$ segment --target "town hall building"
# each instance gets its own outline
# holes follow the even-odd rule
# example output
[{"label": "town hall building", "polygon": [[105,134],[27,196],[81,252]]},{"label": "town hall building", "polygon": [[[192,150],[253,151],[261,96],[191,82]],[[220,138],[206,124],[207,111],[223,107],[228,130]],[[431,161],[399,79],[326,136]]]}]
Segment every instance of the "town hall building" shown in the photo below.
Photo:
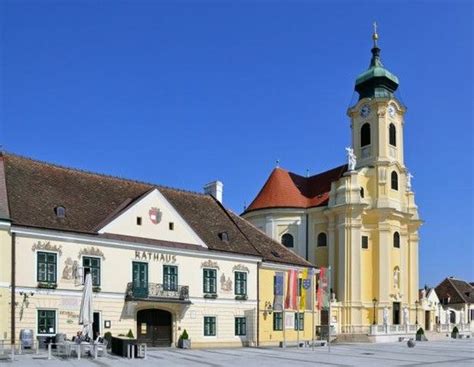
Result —
[{"label": "town hall building", "polygon": [[[319,267],[330,267],[333,271],[331,286],[333,294],[331,323],[340,334],[368,334],[372,325],[390,326],[394,330],[403,326],[412,326],[402,329],[414,331],[415,321],[421,322],[422,315],[417,316],[419,267],[418,263],[419,243],[418,231],[421,224],[411,184],[411,177],[404,159],[404,129],[406,108],[394,94],[400,84],[398,78],[384,67],[381,60],[377,34],[374,30],[372,54],[369,68],[357,77],[354,87],[360,99],[348,109],[353,147],[347,148],[349,163],[309,177],[302,176],[279,167],[274,169],[258,194],[244,212],[242,216],[268,235]],[[327,322],[323,313],[321,323]]]}]

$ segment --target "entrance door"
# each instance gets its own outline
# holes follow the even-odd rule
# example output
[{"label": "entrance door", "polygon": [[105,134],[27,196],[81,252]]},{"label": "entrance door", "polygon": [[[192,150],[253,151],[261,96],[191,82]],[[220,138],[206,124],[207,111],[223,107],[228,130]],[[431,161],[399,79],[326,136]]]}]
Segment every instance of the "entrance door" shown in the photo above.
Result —
[{"label": "entrance door", "polygon": [[95,340],[96,336],[96,335],[100,334],[100,312],[94,312],[93,315],[93,337]]},{"label": "entrance door", "polygon": [[143,310],[137,312],[137,338],[139,343],[145,343],[149,346],[156,347],[167,347],[171,346],[171,322],[172,320],[171,313],[163,310],[151,309]]},{"label": "entrance door", "polygon": [[398,302],[394,302],[393,305],[393,324],[395,325],[399,325],[400,323],[400,303]]},{"label": "entrance door", "polygon": [[430,330],[430,311],[425,311],[425,330]]},{"label": "entrance door", "polygon": [[133,262],[133,272],[132,270],[133,276],[133,296],[136,298],[148,298],[148,264],[140,262]]}]

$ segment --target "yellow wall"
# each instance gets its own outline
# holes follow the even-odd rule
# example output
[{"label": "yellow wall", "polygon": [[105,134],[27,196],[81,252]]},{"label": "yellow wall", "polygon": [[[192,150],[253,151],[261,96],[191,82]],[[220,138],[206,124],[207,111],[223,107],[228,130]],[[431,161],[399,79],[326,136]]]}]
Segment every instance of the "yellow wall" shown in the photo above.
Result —
[{"label": "yellow wall", "polygon": [[[298,331],[294,330],[294,325],[290,328],[285,328],[285,331],[273,331],[273,313],[265,312],[265,305],[268,301],[273,306],[274,297],[273,292],[273,285],[275,273],[279,271],[286,271],[284,270],[279,270],[260,268],[259,275],[259,290],[260,294],[259,305],[260,312],[259,319],[259,337],[260,345],[268,345],[277,344],[285,339],[287,343],[295,343],[298,339]],[[313,316],[311,310],[306,310],[304,311],[300,311],[305,313],[304,322],[304,330],[299,331],[299,341],[308,341],[312,339],[312,334]],[[319,324],[318,314],[314,313],[314,323],[315,325]],[[286,310],[285,314],[295,313],[297,310]]]},{"label": "yellow wall", "polygon": [[10,310],[11,290],[8,288],[11,284],[11,238],[8,229],[0,229],[0,300],[0,339],[10,339]]}]

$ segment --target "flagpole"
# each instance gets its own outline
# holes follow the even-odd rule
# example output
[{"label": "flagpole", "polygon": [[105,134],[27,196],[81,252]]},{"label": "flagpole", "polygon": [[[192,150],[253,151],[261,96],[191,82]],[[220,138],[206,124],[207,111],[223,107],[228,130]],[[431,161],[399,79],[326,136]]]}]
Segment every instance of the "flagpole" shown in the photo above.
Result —
[{"label": "flagpole", "polygon": [[296,276],[297,294],[298,295],[298,292],[300,295],[298,296],[297,296],[297,311],[296,315],[297,321],[296,323],[297,327],[297,348],[299,348],[300,332],[300,325],[299,320],[300,322],[299,315],[300,311],[301,294],[302,290],[300,286],[300,282],[299,278],[300,274],[300,270],[298,268]]},{"label": "flagpole", "polygon": [[329,306],[328,307],[328,351],[330,354],[331,330],[331,296],[330,292],[331,276],[331,266],[328,267],[327,283],[328,293],[329,293],[328,298],[328,302]]},{"label": "flagpole", "polygon": [[312,268],[311,273],[311,287],[310,296],[312,293],[312,300],[311,304],[312,310],[312,349],[314,352],[315,334],[315,316],[314,312],[315,304],[315,277],[315,273]]}]

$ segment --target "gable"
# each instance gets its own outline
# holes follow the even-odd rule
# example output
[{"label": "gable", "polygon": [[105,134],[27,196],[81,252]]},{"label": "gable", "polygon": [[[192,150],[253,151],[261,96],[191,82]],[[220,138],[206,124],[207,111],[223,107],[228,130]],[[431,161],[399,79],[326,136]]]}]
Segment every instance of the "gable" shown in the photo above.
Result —
[{"label": "gable", "polygon": [[131,204],[98,229],[98,233],[103,234],[107,233],[112,234],[136,237],[198,245],[203,247],[207,247],[201,239],[156,187]]}]

